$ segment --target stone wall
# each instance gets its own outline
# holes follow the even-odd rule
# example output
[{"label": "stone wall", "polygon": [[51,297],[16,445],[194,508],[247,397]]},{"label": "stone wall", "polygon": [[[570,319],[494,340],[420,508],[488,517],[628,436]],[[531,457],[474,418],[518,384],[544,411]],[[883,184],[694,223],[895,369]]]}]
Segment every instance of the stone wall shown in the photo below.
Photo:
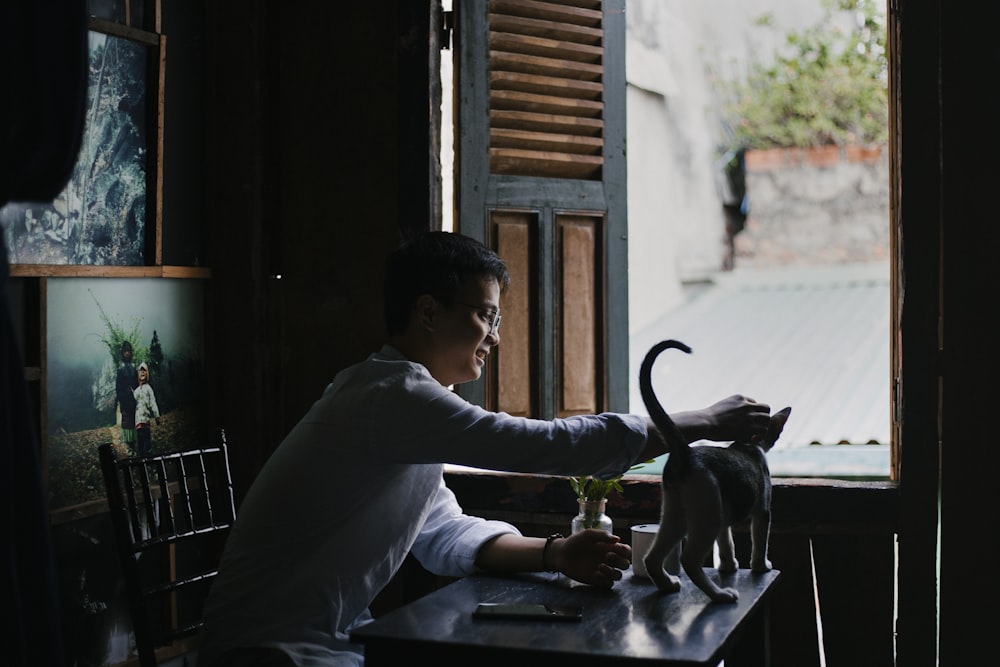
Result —
[{"label": "stone wall", "polygon": [[745,228],[734,237],[735,268],[769,268],[773,267],[874,262],[887,260],[889,251],[889,195],[888,152],[886,147],[842,147],[831,146],[805,149],[774,149],[746,153],[747,189],[750,208]]}]

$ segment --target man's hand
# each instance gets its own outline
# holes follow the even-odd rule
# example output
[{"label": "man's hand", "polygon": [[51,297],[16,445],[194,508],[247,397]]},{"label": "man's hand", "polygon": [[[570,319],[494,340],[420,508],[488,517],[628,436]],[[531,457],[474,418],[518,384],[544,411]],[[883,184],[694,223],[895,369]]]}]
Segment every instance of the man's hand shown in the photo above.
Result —
[{"label": "man's hand", "polygon": [[709,432],[700,435],[698,439],[702,438],[717,441],[737,440],[748,441],[755,437],[762,437],[766,435],[770,422],[770,405],[763,403],[759,403],[750,398],[740,395],[732,395],[704,409]]},{"label": "man's hand", "polygon": [[631,546],[620,542],[620,537],[598,529],[588,529],[565,538],[553,540],[548,552],[548,566],[581,583],[608,588],[623,577],[622,571],[631,565]]}]

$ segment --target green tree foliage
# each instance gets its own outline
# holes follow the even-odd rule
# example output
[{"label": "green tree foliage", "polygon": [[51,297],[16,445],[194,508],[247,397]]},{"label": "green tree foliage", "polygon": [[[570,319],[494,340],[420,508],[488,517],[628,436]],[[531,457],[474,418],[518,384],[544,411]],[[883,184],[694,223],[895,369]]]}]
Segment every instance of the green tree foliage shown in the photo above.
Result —
[{"label": "green tree foliage", "polygon": [[148,350],[139,343],[141,319],[134,317],[128,329],[124,324],[112,320],[108,315],[95,296],[90,292],[100,312],[101,318],[105,325],[107,330],[106,334],[101,336],[101,341],[108,350],[113,363],[113,368],[117,368],[121,358],[121,349],[123,341],[127,341],[132,345],[133,355],[133,362],[137,365],[148,358]]},{"label": "green tree foliage", "polygon": [[154,329],[149,348],[149,366],[152,373],[158,377],[160,373],[163,360],[163,354],[161,345],[158,336],[157,331]]},{"label": "green tree foliage", "polygon": [[[801,31],[790,31],[785,38],[785,47],[774,54],[773,62],[753,62],[745,79],[724,84],[722,92],[725,99],[724,117],[732,132],[730,148],[761,149],[767,148],[886,143],[888,131],[886,29],[882,6],[872,0],[824,0],[824,16],[818,23]],[[757,26],[774,29],[772,16],[767,14],[758,19]],[[845,17],[855,26],[850,32],[840,29]]]}]

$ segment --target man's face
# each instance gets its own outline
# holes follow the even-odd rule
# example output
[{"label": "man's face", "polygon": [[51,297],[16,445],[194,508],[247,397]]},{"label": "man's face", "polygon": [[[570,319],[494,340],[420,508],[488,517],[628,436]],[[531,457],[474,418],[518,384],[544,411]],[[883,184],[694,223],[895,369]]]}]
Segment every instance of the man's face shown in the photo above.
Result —
[{"label": "man's face", "polygon": [[123,348],[122,353],[123,360],[127,363],[131,361],[132,357],[132,352],[131,348]]},{"label": "man's face", "polygon": [[500,287],[495,279],[489,278],[468,283],[460,288],[452,301],[443,300],[438,302],[438,307],[434,321],[436,339],[434,363],[430,369],[435,378],[445,386],[476,380],[480,377],[491,348],[499,344],[499,332],[491,330],[492,315],[499,310]]}]

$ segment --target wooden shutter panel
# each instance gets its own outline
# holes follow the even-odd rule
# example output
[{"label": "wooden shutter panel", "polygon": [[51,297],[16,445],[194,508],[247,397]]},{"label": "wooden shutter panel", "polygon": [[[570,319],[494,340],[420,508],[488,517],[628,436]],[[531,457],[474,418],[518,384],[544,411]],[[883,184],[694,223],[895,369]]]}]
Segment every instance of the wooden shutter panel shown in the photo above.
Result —
[{"label": "wooden shutter panel", "polygon": [[584,215],[558,215],[556,219],[556,250],[558,313],[556,342],[559,392],[555,415],[562,417],[578,414],[592,414],[605,409],[603,335],[605,316],[605,302],[603,298],[603,219]]},{"label": "wooden shutter panel", "polygon": [[577,6],[536,0],[491,0],[489,4],[489,155],[490,173],[497,174],[600,180],[603,164],[604,129],[603,34],[601,1],[577,2]]},{"label": "wooden shutter panel", "polygon": [[503,318],[499,346],[490,357],[483,382],[462,384],[456,389],[469,400],[510,414],[547,418],[607,410],[626,411],[628,403],[627,247],[625,146],[624,0],[456,0],[456,218],[458,231],[488,243],[509,263],[513,285],[501,299]]}]

